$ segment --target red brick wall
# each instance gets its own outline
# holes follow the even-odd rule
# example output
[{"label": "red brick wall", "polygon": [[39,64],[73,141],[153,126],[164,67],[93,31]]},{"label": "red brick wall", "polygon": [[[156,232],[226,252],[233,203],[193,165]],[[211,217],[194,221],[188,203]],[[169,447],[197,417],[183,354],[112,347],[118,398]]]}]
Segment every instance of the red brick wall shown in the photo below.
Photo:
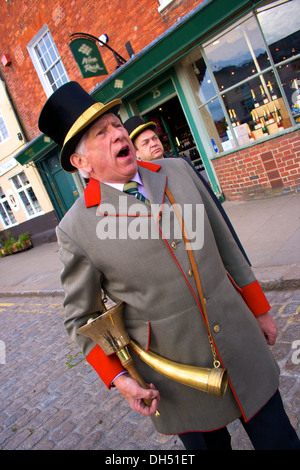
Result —
[{"label": "red brick wall", "polygon": [[227,200],[242,200],[255,197],[268,196],[290,192],[300,191],[300,129],[269,140],[243,150],[238,151],[212,161],[222,189]]},{"label": "red brick wall", "polygon": [[[20,122],[29,141],[38,135],[37,121],[42,105],[46,100],[46,96],[27,50],[26,46],[45,24],[47,24],[68,74],[69,79],[78,81],[87,91],[91,91],[95,86],[106,78],[100,76],[95,78],[83,79],[74,60],[68,45],[70,34],[77,32],[86,32],[98,37],[104,33],[108,34],[110,46],[126,59],[129,58],[124,44],[129,40],[136,54],[175,23],[179,17],[184,16],[203,0],[176,0],[168,7],[160,13],[158,12],[159,0],[121,0],[59,0],[55,1],[41,0],[32,0],[28,1],[14,0],[7,2],[1,0],[0,51],[0,57],[8,53],[13,63],[8,67],[3,67],[0,61],[0,73],[4,80],[20,121]],[[115,72],[116,62],[112,54],[108,49],[102,48],[101,52],[109,74]]]}]

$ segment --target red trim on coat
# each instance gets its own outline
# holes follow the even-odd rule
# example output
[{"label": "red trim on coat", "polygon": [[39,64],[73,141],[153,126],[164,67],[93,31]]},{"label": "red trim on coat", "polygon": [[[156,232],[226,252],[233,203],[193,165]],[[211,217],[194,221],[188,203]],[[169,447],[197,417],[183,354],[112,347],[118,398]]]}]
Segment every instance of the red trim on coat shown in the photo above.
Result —
[{"label": "red trim on coat", "polygon": [[147,349],[145,350],[149,351],[150,341],[150,330],[151,326],[149,321],[148,324],[148,336]]},{"label": "red trim on coat", "polygon": [[92,178],[91,177],[84,191],[84,195],[86,207],[91,207],[99,204],[100,202],[101,195],[100,190],[100,182]]},{"label": "red trim on coat", "polygon": [[262,290],[261,286],[257,280],[248,285],[241,288],[234,282],[231,276],[227,273],[230,280],[236,289],[239,291],[245,302],[255,317],[257,317],[266,313],[271,309],[271,307]]},{"label": "red trim on coat", "polygon": [[86,359],[89,364],[93,367],[98,374],[101,379],[107,387],[107,388],[111,388],[111,384],[113,380],[117,375],[126,370],[121,364],[118,358],[115,354],[108,356],[105,354],[99,345],[96,345],[89,353]]},{"label": "red trim on coat", "polygon": [[151,171],[156,172],[161,168],[161,165],[155,164],[151,162],[139,161],[137,161],[138,165],[147,169]]}]

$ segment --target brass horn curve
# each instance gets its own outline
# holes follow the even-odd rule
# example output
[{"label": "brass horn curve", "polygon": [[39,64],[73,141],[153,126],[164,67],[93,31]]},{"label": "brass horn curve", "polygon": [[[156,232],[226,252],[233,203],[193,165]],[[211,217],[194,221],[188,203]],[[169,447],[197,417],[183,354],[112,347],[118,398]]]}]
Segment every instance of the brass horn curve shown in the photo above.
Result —
[{"label": "brass horn curve", "polygon": [[173,380],[201,391],[215,395],[219,397],[223,397],[226,391],[228,383],[228,377],[226,369],[220,368],[209,368],[186,365],[175,362],[160,356],[150,351],[145,351],[137,342],[130,338],[126,330],[123,320],[123,303],[119,303],[99,316],[77,330],[77,333],[82,334],[90,338],[100,346],[106,355],[116,353],[120,361],[130,374],[134,378],[145,388],[149,387],[135,369],[132,359],[127,349],[128,346],[148,365],[158,372]]},{"label": "brass horn curve", "polygon": [[226,391],[228,383],[228,375],[226,369],[220,368],[208,368],[186,365],[171,361],[152,352],[143,350],[138,343],[131,339],[128,346],[148,365],[158,372],[173,380],[196,389],[215,395],[219,397],[223,397]]}]

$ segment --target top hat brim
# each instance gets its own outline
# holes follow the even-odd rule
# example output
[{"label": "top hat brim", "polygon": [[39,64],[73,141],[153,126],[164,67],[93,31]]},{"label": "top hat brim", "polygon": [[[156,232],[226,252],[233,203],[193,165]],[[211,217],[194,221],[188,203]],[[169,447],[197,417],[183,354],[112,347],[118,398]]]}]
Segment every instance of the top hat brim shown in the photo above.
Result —
[{"label": "top hat brim", "polygon": [[150,121],[135,128],[129,135],[129,136],[132,141],[141,133],[148,128],[154,130],[158,127],[156,125],[154,122]]},{"label": "top hat brim", "polygon": [[122,101],[119,99],[115,99],[104,105],[100,102],[96,102],[85,111],[74,123],[65,138],[60,155],[60,163],[63,169],[67,172],[73,173],[78,169],[72,165],[70,161],[70,157],[74,152],[77,145],[84,134],[94,123],[98,119],[105,114],[111,113],[117,115]]}]

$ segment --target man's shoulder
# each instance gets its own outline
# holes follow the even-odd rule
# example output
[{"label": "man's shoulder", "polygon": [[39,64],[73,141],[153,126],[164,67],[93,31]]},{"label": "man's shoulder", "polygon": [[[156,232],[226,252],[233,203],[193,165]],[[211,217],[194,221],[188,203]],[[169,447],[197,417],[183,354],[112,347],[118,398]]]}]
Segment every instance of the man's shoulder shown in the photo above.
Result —
[{"label": "man's shoulder", "polygon": [[156,160],[156,163],[166,168],[170,167],[173,168],[182,168],[188,166],[188,164],[184,159],[180,157],[176,157],[172,155],[166,154],[164,154],[164,158],[159,160]]}]

